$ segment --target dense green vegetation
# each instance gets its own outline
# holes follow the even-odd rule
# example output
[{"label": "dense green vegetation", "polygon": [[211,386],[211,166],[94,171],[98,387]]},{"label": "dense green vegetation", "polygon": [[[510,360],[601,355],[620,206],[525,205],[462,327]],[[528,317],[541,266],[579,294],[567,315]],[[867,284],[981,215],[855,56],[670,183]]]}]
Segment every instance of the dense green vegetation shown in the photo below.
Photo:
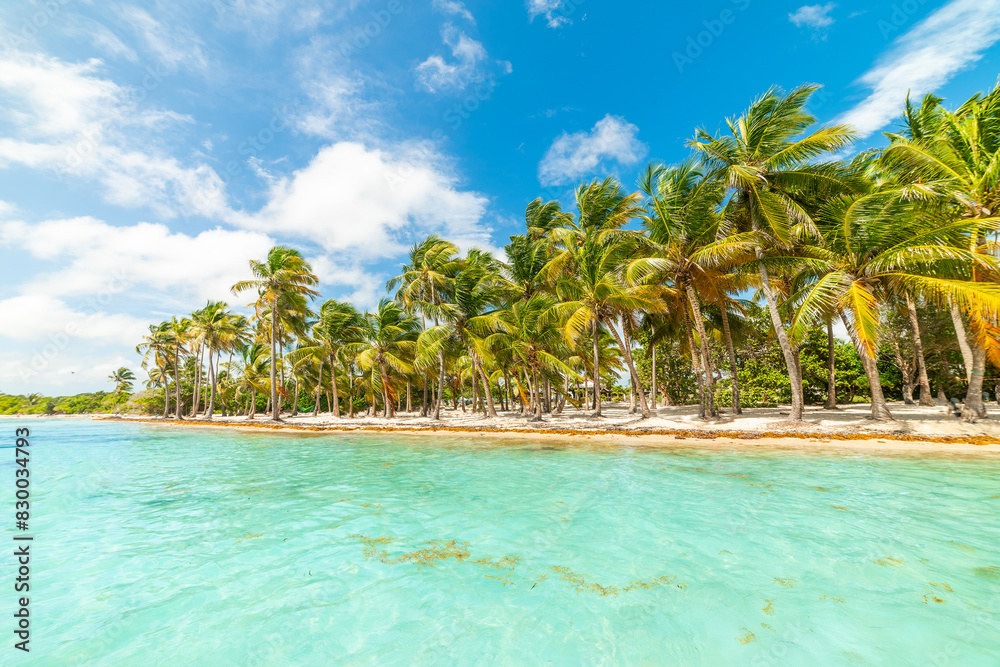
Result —
[{"label": "dense green vegetation", "polygon": [[[930,94],[918,103],[906,100],[898,132],[886,134],[887,146],[840,159],[855,139],[850,126],[816,127],[807,107],[813,86],[789,91],[769,90],[717,133],[696,130],[690,159],[678,165],[649,164],[634,194],[611,177],[578,186],[572,212],[538,198],[526,207],[524,233],[511,237],[502,259],[474,249],[462,256],[455,245],[434,235],[415,245],[384,300],[370,313],[331,298],[313,307],[318,279],[299,251],[279,245],[250,265],[251,277],[232,286],[234,295],[253,294],[254,314],[244,318],[221,302],[153,326],[138,347],[148,374],[147,391],[134,396],[127,407],[177,416],[223,413],[327,411],[338,417],[414,410],[438,418],[442,404],[495,414],[512,409],[538,420],[571,404],[601,414],[603,401],[620,395],[644,418],[654,405],[695,403],[705,418],[744,406],[790,403],[790,420],[801,419],[804,404],[870,400],[873,419],[892,419],[887,399],[933,404],[933,398],[961,397],[969,420],[986,415],[983,394],[1000,363],[998,230],[1000,226],[1000,87],[951,109]],[[111,376],[121,394],[129,379]],[[835,338],[834,329],[848,332],[850,343]]]}]

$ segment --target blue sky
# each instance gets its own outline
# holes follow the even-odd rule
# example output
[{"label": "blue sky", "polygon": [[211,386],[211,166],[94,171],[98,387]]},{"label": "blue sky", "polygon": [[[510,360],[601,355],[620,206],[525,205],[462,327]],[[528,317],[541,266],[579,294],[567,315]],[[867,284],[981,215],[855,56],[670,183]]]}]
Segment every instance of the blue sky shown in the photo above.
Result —
[{"label": "blue sky", "polygon": [[524,206],[538,195],[568,203],[574,183],[612,173],[631,188],[646,161],[678,162],[689,154],[684,144],[699,125],[714,130],[770,86],[823,85],[811,108],[821,122],[850,122],[859,129],[861,146],[876,144],[898,116],[906,91],[939,93],[956,102],[993,85],[999,70],[1000,0],[814,3],[744,0],[668,3],[592,0],[370,0],[233,0],[118,3],[80,0],[37,0],[0,7],[0,346],[0,391],[66,393],[107,388],[106,375],[121,365],[139,369],[133,349],[148,323],[191,311],[211,297],[244,306],[227,288],[246,275],[246,262],[279,242],[299,247],[313,262],[325,295],[351,299],[361,308],[375,304],[411,242],[436,232],[462,245],[497,249],[522,228]]}]

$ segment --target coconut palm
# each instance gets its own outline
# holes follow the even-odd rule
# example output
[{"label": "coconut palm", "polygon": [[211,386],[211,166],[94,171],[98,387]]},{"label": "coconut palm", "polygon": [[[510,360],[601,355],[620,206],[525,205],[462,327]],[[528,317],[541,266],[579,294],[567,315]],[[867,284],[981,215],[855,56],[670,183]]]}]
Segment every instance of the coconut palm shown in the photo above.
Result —
[{"label": "coconut palm", "polygon": [[273,246],[264,261],[251,260],[249,264],[255,279],[241,281],[232,286],[232,293],[237,294],[253,289],[259,294],[256,306],[259,313],[269,309],[270,316],[268,336],[270,341],[270,373],[272,417],[273,421],[280,421],[280,405],[276,375],[279,313],[283,300],[294,295],[311,298],[319,295],[311,287],[318,283],[318,279],[313,273],[310,265],[298,251],[284,246]]},{"label": "coconut palm", "polygon": [[573,370],[556,355],[563,341],[555,297],[543,294],[536,294],[526,300],[514,302],[502,315],[506,322],[506,328],[487,337],[487,345],[493,348],[501,348],[510,352],[530,375],[535,409],[535,421],[541,421],[543,404],[540,388],[540,375],[561,373],[568,377],[574,374]]},{"label": "coconut palm", "polygon": [[911,294],[936,302],[952,301],[969,310],[997,312],[1000,307],[1000,284],[976,282],[962,278],[963,268],[971,265],[984,272],[995,272],[1000,266],[998,260],[969,250],[969,243],[982,229],[981,220],[963,219],[942,224],[925,216],[914,215],[913,206],[895,191],[881,193],[838,196],[823,206],[815,221],[824,241],[822,245],[799,250],[807,265],[802,274],[807,284],[790,300],[798,305],[791,327],[792,338],[801,339],[810,324],[836,316],[842,318],[862,360],[871,389],[871,418],[881,420],[893,419],[883,396],[877,364],[882,324],[881,313],[887,311],[889,300]]},{"label": "coconut palm", "polygon": [[362,341],[345,345],[345,349],[355,354],[362,369],[371,373],[372,390],[380,390],[385,417],[395,417],[396,388],[393,377],[413,373],[413,362],[419,325],[416,319],[406,311],[400,303],[384,298],[374,313],[366,313],[361,331]]},{"label": "coconut palm", "polygon": [[108,380],[115,385],[114,393],[121,395],[130,394],[133,388],[133,383],[136,378],[132,371],[126,367],[120,367],[108,376]]},{"label": "coconut palm", "polygon": [[[430,235],[423,241],[411,247],[409,254],[409,263],[403,267],[402,273],[389,281],[386,289],[391,290],[399,286],[396,296],[397,300],[422,316],[422,329],[426,329],[426,318],[430,318],[435,326],[439,325],[440,309],[451,289],[451,280],[461,264],[457,257],[458,249],[453,243],[442,240],[438,235]],[[444,386],[444,350],[438,354],[438,389],[433,419],[439,420]],[[424,374],[424,397],[421,416],[427,416],[427,373],[425,369]]]},{"label": "coconut palm", "polygon": [[[151,361],[158,374],[155,380],[164,387],[164,408],[162,417],[166,418],[169,411],[169,377],[167,369],[168,361],[171,355],[172,338],[169,329],[169,323],[165,322],[156,325],[149,325],[149,333],[143,336],[142,341],[136,347],[136,353],[143,354],[141,364],[143,368],[148,369]],[[150,370],[150,380],[154,379]]]},{"label": "coconut palm", "polygon": [[[987,241],[988,232],[995,231],[1000,204],[1000,83],[985,96],[976,94],[953,112],[942,107],[942,99],[928,94],[917,108],[907,98],[903,132],[888,134],[891,144],[883,151],[883,164],[902,179],[914,194],[931,200],[932,215],[947,223],[960,220],[977,221],[979,228],[968,238],[966,247],[984,254],[996,254]],[[996,314],[978,311],[966,311],[973,330],[972,341],[966,341],[964,325],[956,304],[951,303],[952,316],[966,363],[969,382],[965,405],[981,416],[986,416],[982,399],[982,386],[988,352],[994,351],[1000,364],[1000,345],[996,339]],[[997,281],[996,275],[971,262],[968,267],[970,279],[981,282]]]},{"label": "coconut palm", "polygon": [[216,356],[220,356],[223,351],[234,349],[249,342],[249,335],[245,328],[245,319],[233,313],[223,301],[209,301],[206,306],[192,315],[191,332],[193,339],[207,350],[210,391],[209,401],[205,417],[209,419],[213,418],[217,389]]},{"label": "coconut palm", "polygon": [[[599,332],[604,327],[611,333],[622,352],[634,386],[641,387],[631,355],[630,344],[626,344],[614,326],[616,322],[631,317],[634,312],[659,312],[665,308],[660,288],[648,285],[637,285],[626,280],[623,274],[625,263],[635,253],[635,245],[631,238],[612,229],[589,227],[553,230],[551,237],[561,246],[546,266],[546,274],[549,281],[555,284],[558,297],[562,302],[558,308],[565,320],[564,334],[568,343],[573,346],[585,330],[591,332],[593,347],[593,378],[596,402],[594,416],[602,416],[601,390],[599,370]],[[644,391],[640,391],[642,416],[647,419],[650,415]]]},{"label": "coconut palm", "polygon": [[785,325],[782,318],[765,259],[768,247],[791,248],[798,238],[815,232],[812,217],[804,205],[803,198],[820,196],[828,192],[837,193],[850,186],[841,169],[836,163],[815,163],[816,158],[848,146],[853,137],[852,129],[844,125],[822,127],[804,135],[815,120],[805,107],[816,86],[802,86],[786,94],[774,87],[755,100],[741,116],[725,121],[731,134],[717,137],[700,128],[690,144],[710,170],[709,175],[720,179],[732,193],[725,214],[738,233],[751,230],[760,235],[754,249],[761,287],[791,382],[792,402],[790,420],[802,420],[803,402],[801,372]]},{"label": "coconut palm", "polygon": [[[419,337],[416,362],[418,366],[427,366],[434,358],[443,359],[447,352],[456,348],[466,348],[472,361],[475,378],[482,382],[487,417],[497,417],[491,390],[491,381],[486,368],[492,361],[492,353],[486,340],[493,333],[504,330],[507,325],[500,314],[500,282],[497,262],[487,253],[473,248],[460,263],[460,267],[449,282],[450,293],[448,302],[439,304],[435,310],[443,323],[424,330]],[[442,361],[438,386],[443,390],[444,366]]]}]

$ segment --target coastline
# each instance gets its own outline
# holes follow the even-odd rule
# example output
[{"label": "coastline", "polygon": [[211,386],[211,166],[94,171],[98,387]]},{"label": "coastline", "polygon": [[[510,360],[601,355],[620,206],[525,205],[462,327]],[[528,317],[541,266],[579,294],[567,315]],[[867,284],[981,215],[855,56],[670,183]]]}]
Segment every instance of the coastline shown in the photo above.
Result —
[{"label": "coastline", "polygon": [[314,425],[283,422],[278,424],[263,419],[254,422],[193,419],[184,420],[105,415],[91,417],[95,421],[128,422],[182,428],[231,428],[248,432],[287,432],[291,434],[344,434],[381,435],[394,434],[420,437],[477,438],[524,441],[528,440],[563,441],[567,445],[585,445],[589,447],[671,449],[721,449],[755,451],[774,450],[793,450],[801,452],[841,452],[892,455],[971,455],[984,458],[1000,458],[1000,438],[992,436],[936,436],[870,433],[820,433],[785,431],[752,432],[748,431],[715,431],[647,428],[603,429],[524,427],[488,427],[384,425],[355,424],[333,425]]}]

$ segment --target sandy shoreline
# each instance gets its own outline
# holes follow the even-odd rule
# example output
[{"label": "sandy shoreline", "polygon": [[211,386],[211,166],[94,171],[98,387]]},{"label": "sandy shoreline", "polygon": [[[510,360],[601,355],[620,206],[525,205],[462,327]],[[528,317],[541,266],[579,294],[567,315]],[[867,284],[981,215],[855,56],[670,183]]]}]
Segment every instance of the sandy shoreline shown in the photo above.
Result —
[{"label": "sandy shoreline", "polygon": [[[708,421],[698,419],[693,406],[659,408],[649,420],[639,420],[623,405],[613,404],[605,407],[606,417],[596,420],[583,411],[548,415],[542,423],[533,423],[515,413],[504,413],[494,420],[459,410],[445,410],[439,423],[411,412],[392,419],[358,417],[338,420],[328,414],[284,416],[281,425],[260,414],[251,422],[244,417],[188,418],[182,421],[135,415],[72,415],[56,417],[131,422],[185,428],[233,428],[249,432],[280,431],[303,434],[397,434],[423,438],[440,437],[524,442],[530,440],[596,447],[680,448],[750,450],[840,451],[854,453],[1000,457],[1000,424],[995,418],[969,424],[948,415],[941,406],[930,407],[891,405],[897,421],[879,424],[866,419],[867,405],[857,404],[834,411],[808,408],[803,423],[786,422],[787,408],[759,408],[747,410],[743,415]],[[36,416],[4,416],[3,419],[31,419]]]}]

